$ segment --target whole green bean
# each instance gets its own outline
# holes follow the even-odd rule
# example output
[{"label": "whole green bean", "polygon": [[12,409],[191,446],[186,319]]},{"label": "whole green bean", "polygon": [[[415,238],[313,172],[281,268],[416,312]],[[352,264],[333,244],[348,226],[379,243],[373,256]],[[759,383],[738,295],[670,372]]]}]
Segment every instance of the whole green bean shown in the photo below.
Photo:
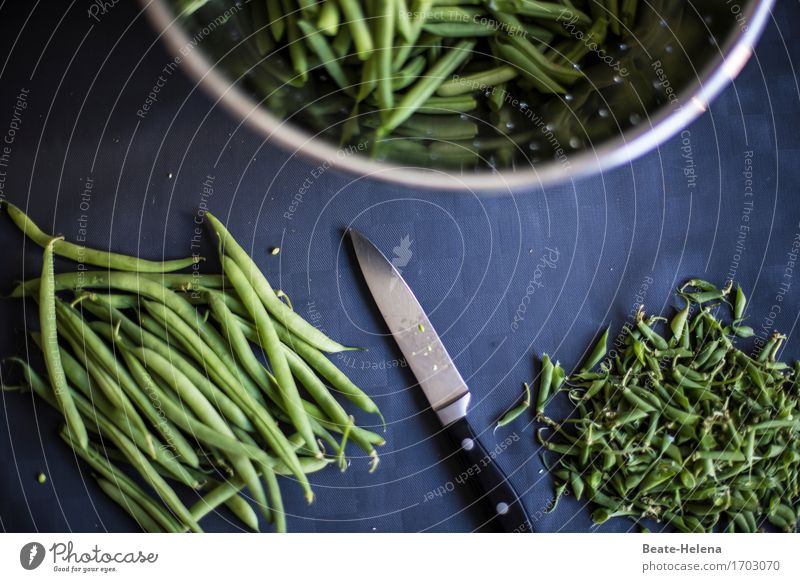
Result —
[{"label": "whole green bean", "polygon": [[523,383],[525,396],[522,402],[518,405],[510,410],[497,421],[494,431],[514,421],[526,411],[530,409],[531,405],[531,392],[530,387],[527,383]]},{"label": "whole green bean", "polygon": [[[135,273],[115,272],[111,276],[109,271],[80,271],[56,274],[54,278],[54,291],[93,289],[117,289],[137,294],[139,290],[137,285],[138,281],[154,283],[171,290],[190,290],[198,286],[209,288],[222,288],[228,285],[222,276],[216,275]],[[6,298],[20,298],[38,295],[40,284],[40,278],[34,278],[18,284]],[[150,290],[158,289],[148,284],[146,288]],[[115,285],[117,281],[119,286]]]},{"label": "whole green bean", "polygon": [[9,216],[23,233],[41,247],[51,246],[54,254],[68,258],[79,263],[126,271],[159,273],[180,270],[193,265],[203,260],[200,256],[196,256],[174,260],[160,262],[146,260],[135,257],[99,250],[68,242],[59,237],[54,237],[45,233],[19,208],[7,201],[1,201],[0,210],[4,205]]},{"label": "whole green bean", "polygon": [[47,372],[53,385],[53,391],[71,434],[80,447],[85,449],[88,444],[88,435],[66,383],[66,379],[59,354],[58,341],[55,288],[54,279],[54,245],[58,239],[52,239],[45,247],[41,283],[39,290],[39,316],[42,338],[42,349]]}]

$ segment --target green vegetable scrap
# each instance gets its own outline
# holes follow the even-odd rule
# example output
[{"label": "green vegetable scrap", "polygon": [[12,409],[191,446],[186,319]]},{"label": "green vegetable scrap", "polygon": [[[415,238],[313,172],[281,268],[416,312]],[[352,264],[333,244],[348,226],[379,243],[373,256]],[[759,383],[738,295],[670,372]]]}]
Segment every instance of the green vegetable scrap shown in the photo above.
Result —
[{"label": "green vegetable scrap", "polygon": [[[684,304],[669,322],[640,310],[631,329],[618,343],[623,347],[608,355],[606,330],[583,370],[569,378],[569,396],[576,409],[571,417],[559,422],[542,415],[545,426],[537,435],[544,449],[558,455],[551,471],[557,493],[568,487],[579,500],[585,495],[595,506],[591,517],[599,524],[618,516],[638,522],[650,519],[686,532],[728,531],[757,532],[767,524],[784,531],[796,531],[800,498],[800,391],[800,361],[792,366],[777,359],[785,336],[775,332],[753,357],[737,346],[747,301],[741,288],[729,284],[721,289],[703,280],[690,280],[676,292]],[[545,402],[550,389],[542,387],[537,402]]]}]

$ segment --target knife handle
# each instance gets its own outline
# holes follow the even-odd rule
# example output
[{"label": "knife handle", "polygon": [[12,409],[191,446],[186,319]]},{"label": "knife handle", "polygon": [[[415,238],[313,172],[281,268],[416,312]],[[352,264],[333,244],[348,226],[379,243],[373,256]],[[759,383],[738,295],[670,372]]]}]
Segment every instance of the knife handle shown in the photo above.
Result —
[{"label": "knife handle", "polygon": [[492,516],[490,523],[495,524],[504,532],[515,533],[533,532],[531,523],[523,504],[510,482],[494,460],[493,456],[483,447],[465,416],[447,425],[444,429],[459,451],[461,458],[465,465],[469,480],[481,495],[481,501],[487,504]]}]

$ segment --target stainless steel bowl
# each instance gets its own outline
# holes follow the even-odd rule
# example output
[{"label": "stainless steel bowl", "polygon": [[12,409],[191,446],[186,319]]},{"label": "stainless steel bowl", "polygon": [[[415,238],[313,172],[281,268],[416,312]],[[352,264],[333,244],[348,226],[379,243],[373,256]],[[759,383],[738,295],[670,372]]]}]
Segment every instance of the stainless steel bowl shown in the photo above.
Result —
[{"label": "stainless steel bowl", "polygon": [[[173,54],[196,81],[233,113],[272,142],[326,164],[350,172],[417,188],[499,191],[555,184],[613,168],[643,155],[676,134],[706,110],[711,100],[740,72],[752,54],[752,50],[769,17],[774,0],[727,2],[720,0],[650,0],[640,12],[631,42],[609,51],[614,58],[631,66],[632,78],[621,79],[600,62],[587,71],[588,81],[565,99],[560,97],[540,106],[542,119],[558,118],[561,122],[544,126],[555,134],[564,156],[538,159],[533,154],[508,165],[480,170],[466,170],[440,166],[435,161],[428,167],[411,166],[389,159],[380,162],[361,151],[342,151],[338,144],[314,133],[302,125],[279,118],[262,105],[262,95],[245,81],[259,65],[257,57],[248,66],[231,68],[229,56],[252,42],[245,25],[229,23],[243,18],[244,2],[230,12],[231,0],[211,0],[207,3],[220,15],[228,13],[228,32],[220,35],[216,25],[209,31],[208,16],[182,17],[176,8],[187,3],[180,0],[141,0],[147,14]],[[617,99],[620,91],[632,92],[636,99]]]}]

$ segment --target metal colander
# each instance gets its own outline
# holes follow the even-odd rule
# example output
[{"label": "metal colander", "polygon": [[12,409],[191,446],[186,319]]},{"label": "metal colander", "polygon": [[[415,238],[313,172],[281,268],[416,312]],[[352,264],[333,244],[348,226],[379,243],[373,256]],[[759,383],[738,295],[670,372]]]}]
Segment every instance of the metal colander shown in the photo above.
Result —
[{"label": "metal colander", "polygon": [[500,125],[484,110],[465,115],[463,121],[479,125],[481,133],[467,140],[431,140],[422,126],[418,135],[393,136],[386,144],[374,143],[360,135],[348,135],[346,121],[351,114],[334,84],[321,73],[303,88],[267,83],[269,60],[282,57],[261,54],[256,46],[254,25],[246,5],[229,0],[211,0],[188,16],[181,16],[181,0],[143,0],[144,7],[169,47],[203,87],[266,138],[292,150],[353,173],[422,188],[485,190],[496,191],[556,183],[618,166],[651,150],[689,124],[745,65],[775,0],[728,2],[721,0],[652,0],[641,2],[633,34],[601,55],[592,54],[584,64],[586,76],[565,95],[533,96],[530,102],[517,98],[513,114]]}]

